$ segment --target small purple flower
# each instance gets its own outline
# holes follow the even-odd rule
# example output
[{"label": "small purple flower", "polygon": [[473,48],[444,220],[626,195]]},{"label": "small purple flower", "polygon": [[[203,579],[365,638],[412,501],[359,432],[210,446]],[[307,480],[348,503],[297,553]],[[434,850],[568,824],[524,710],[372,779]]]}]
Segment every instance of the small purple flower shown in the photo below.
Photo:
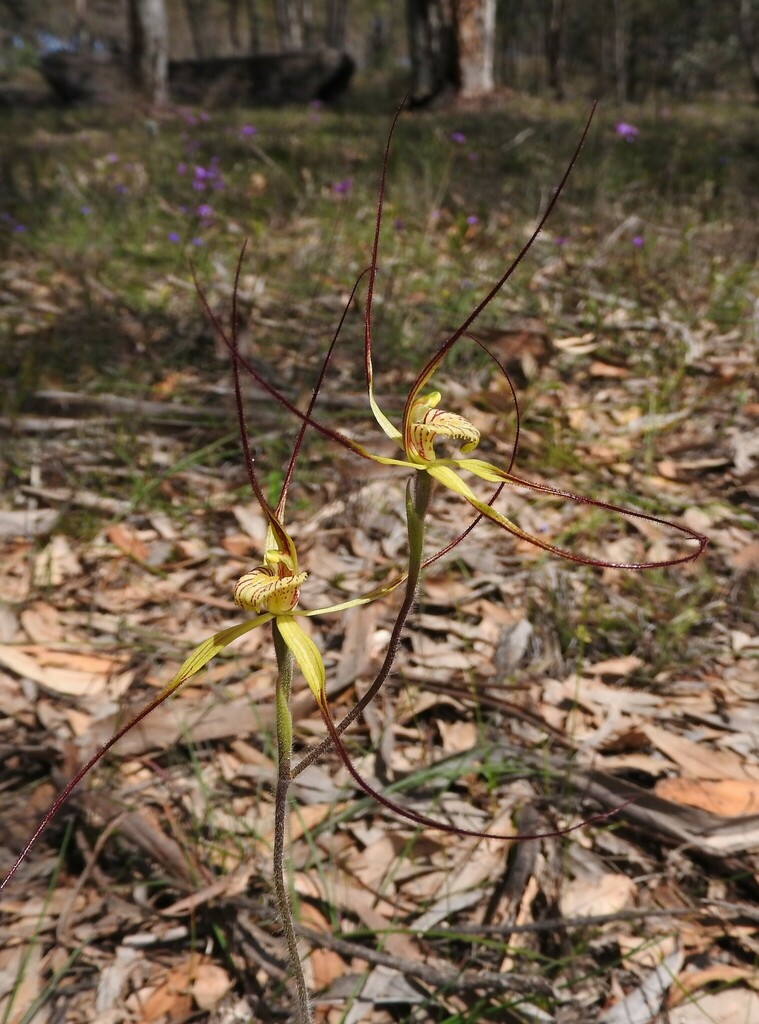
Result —
[{"label": "small purple flower", "polygon": [[640,133],[638,128],[632,124],[625,122],[618,122],[615,126],[615,131],[618,136],[631,143]]},{"label": "small purple flower", "polygon": [[641,248],[644,244],[644,239],[641,235],[637,235],[632,238],[632,243],[634,247]]},{"label": "small purple flower", "polygon": [[342,195],[346,195],[351,191],[352,185],[352,178],[346,178],[334,183],[332,186],[332,191],[337,194]]},{"label": "small purple flower", "polygon": [[27,227],[23,224],[18,222],[13,225],[13,232],[18,234],[23,233],[27,231]]},{"label": "small purple flower", "polygon": [[197,215],[203,218],[208,218],[213,217],[214,212],[212,207],[208,204],[204,203],[197,207]]},{"label": "small purple flower", "polygon": [[405,228],[405,223],[402,218],[396,218],[393,223],[394,229],[397,231],[403,231]]},{"label": "small purple flower", "polygon": [[167,237],[169,241],[175,244],[180,242],[180,235],[177,231],[172,231],[168,233]]},{"label": "small purple flower", "polygon": [[563,247],[566,243],[566,238],[562,236],[557,236],[554,240],[554,244],[559,247]]},{"label": "small purple flower", "polygon": [[466,223],[471,226],[479,225],[479,216],[472,214],[466,217]]},{"label": "small purple flower", "polygon": [[123,184],[119,183],[114,186],[116,192],[122,195],[127,194],[127,187]]},{"label": "small purple flower", "polygon": [[247,124],[240,127],[239,131],[240,137],[249,137],[257,134],[257,128],[252,125]]},{"label": "small purple flower", "polygon": [[219,168],[219,156],[213,156],[207,168],[200,165],[194,165],[192,188],[199,193],[209,187],[214,188],[218,190],[223,189],[224,185],[223,177]]},{"label": "small purple flower", "polygon": [[114,152],[109,152],[105,157],[105,161],[108,163],[113,163],[118,162],[119,158],[118,154]]},{"label": "small purple flower", "polygon": [[185,162],[178,163],[176,168],[177,174],[182,175],[186,174],[187,166]]},{"label": "small purple flower", "polygon": [[191,241],[191,245],[198,247],[204,245],[204,242],[202,238],[198,237],[194,237]]},{"label": "small purple flower", "polygon": [[466,143],[466,138],[465,134],[459,131],[455,131],[450,134],[449,139],[454,143],[458,145],[462,145]]},{"label": "small purple flower", "polygon": [[80,207],[80,212],[83,216],[87,216],[91,215],[92,211],[90,206],[84,205]]}]

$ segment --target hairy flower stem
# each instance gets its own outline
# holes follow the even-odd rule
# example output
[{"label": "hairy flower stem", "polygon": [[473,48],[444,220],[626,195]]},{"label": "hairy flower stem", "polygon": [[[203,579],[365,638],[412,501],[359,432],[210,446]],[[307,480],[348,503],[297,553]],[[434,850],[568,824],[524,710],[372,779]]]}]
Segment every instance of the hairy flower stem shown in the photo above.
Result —
[{"label": "hairy flower stem", "polygon": [[285,870],[285,848],[287,825],[288,793],[292,778],[292,739],[293,731],[291,711],[289,706],[294,664],[293,654],[286,645],[274,620],[272,627],[278,670],[275,698],[278,772],[275,800],[273,860],[273,875],[275,895],[285,936],[291,971],[295,986],[296,1011],[295,1018],[297,1024],[312,1024],[313,1020],[310,1007],[309,996],[298,948],[293,919],[292,907]]},{"label": "hairy flower stem", "polygon": [[[423,557],[424,535],[424,522],[429,503],[432,480],[428,473],[420,471],[407,483],[406,507],[409,548],[408,572],[404,594],[404,599],[394,624],[383,664],[370,687],[336,727],[337,735],[342,734],[363,711],[374,698],[389,675],[401,638],[403,629],[414,604],[418,588]],[[292,770],[293,779],[332,746],[332,737],[328,737],[304,756]]]}]

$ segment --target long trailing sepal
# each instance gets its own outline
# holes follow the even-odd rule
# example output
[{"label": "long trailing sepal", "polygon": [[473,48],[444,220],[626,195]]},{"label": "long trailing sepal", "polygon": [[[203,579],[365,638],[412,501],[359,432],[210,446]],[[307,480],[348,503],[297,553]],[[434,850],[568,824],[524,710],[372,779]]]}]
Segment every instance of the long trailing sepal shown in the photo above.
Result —
[{"label": "long trailing sepal", "polygon": [[77,772],[57,797],[0,883],[0,892],[8,884],[51,822],[79,784],[115,744],[179,689],[187,681],[236,639],[273,618],[272,614],[266,614],[218,632],[195,648],[166,687],[111,737]]}]

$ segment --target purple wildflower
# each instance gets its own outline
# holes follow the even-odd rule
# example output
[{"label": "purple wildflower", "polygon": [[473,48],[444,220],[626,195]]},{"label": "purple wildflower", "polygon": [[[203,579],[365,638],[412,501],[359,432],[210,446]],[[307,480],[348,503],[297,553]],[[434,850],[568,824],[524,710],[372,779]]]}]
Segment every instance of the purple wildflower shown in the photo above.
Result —
[{"label": "purple wildflower", "polygon": [[479,216],[472,214],[466,217],[466,223],[471,226],[475,226],[475,225],[479,224]]},{"label": "purple wildflower", "polygon": [[27,227],[23,224],[19,222],[14,224],[13,229],[13,233],[23,233],[27,231]]},{"label": "purple wildflower", "polygon": [[204,203],[197,206],[197,213],[200,217],[207,218],[213,217],[213,208],[208,204]]},{"label": "purple wildflower", "polygon": [[459,131],[455,131],[450,134],[449,138],[452,142],[456,144],[461,145],[465,144],[466,140],[465,134]]},{"label": "purple wildflower", "polygon": [[180,242],[180,234],[175,231],[170,231],[167,236],[169,241],[176,244]]},{"label": "purple wildflower", "polygon": [[640,248],[644,245],[644,239],[641,235],[637,235],[632,238],[632,242],[633,246]]},{"label": "purple wildflower", "polygon": [[631,143],[640,133],[638,128],[632,124],[625,122],[618,122],[615,126],[615,131],[618,136]]},{"label": "purple wildflower", "polygon": [[88,205],[84,205],[80,207],[80,213],[84,216],[89,216],[92,212],[91,207],[87,206]]},{"label": "purple wildflower", "polygon": [[334,183],[332,186],[332,191],[337,194],[344,195],[348,194],[351,190],[352,186],[352,178],[346,178]]},{"label": "purple wildflower", "polygon": [[257,128],[252,125],[247,124],[240,127],[239,131],[240,137],[249,137],[257,134]]},{"label": "purple wildflower", "polygon": [[185,174],[187,170],[187,166],[185,162],[180,162],[177,166],[176,171],[177,169],[177,174],[181,175]]},{"label": "purple wildflower", "polygon": [[202,238],[198,237],[194,237],[191,241],[192,246],[200,246],[204,245],[204,242]]}]

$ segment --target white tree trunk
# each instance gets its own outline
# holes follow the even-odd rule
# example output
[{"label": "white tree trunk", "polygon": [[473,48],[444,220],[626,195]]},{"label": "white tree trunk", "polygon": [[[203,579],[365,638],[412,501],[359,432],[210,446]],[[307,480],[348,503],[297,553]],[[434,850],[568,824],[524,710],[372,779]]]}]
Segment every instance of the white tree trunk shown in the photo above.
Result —
[{"label": "white tree trunk", "polygon": [[168,98],[168,22],[166,13],[165,0],[129,0],[130,44],[132,62],[140,87],[154,104],[164,104]]},{"label": "white tree trunk", "polygon": [[459,94],[463,97],[481,96],[494,90],[494,68],[496,28],[496,0],[456,0],[455,5],[456,31],[458,48]]}]

